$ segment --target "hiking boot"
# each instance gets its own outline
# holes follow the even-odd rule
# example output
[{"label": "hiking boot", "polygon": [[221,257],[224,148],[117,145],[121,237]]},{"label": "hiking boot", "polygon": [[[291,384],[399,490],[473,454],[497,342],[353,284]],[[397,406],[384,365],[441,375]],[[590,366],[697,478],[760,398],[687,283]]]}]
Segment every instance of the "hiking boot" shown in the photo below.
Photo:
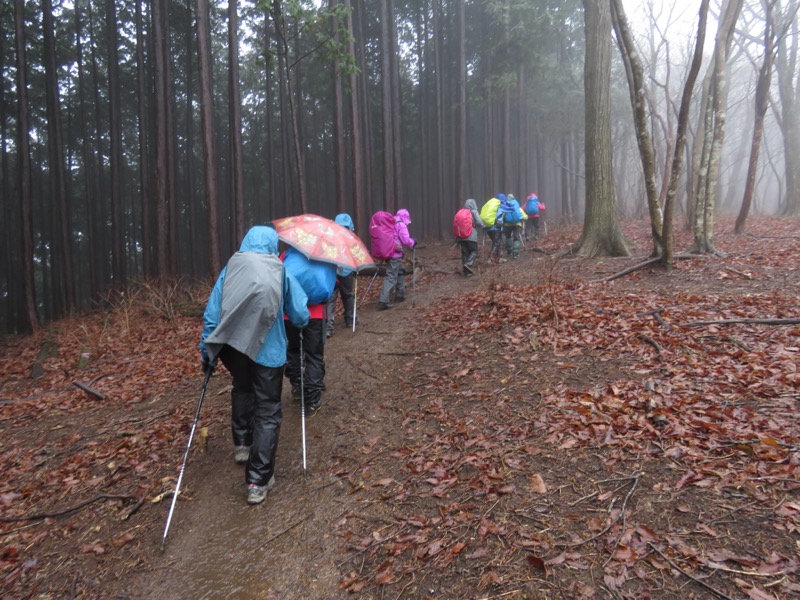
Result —
[{"label": "hiking boot", "polygon": [[234,461],[240,464],[248,462],[250,451],[250,447],[242,445],[240,446],[236,446],[234,450]]},{"label": "hiking boot", "polygon": [[405,297],[404,295],[397,295],[395,299],[397,303],[404,302],[406,298]]},{"label": "hiking boot", "polygon": [[264,501],[269,491],[275,487],[275,478],[273,473],[273,475],[265,486],[259,486],[252,483],[248,484],[247,495],[247,503],[253,505],[258,504]]},{"label": "hiking boot", "polygon": [[295,402],[300,402],[302,398],[302,396],[301,391],[299,387],[292,386],[292,392],[291,390],[292,398]]},{"label": "hiking boot", "polygon": [[311,418],[315,416],[321,407],[322,403],[321,400],[314,402],[307,402],[305,405],[305,418]]},{"label": "hiking boot", "polygon": [[474,270],[473,270],[471,265],[468,264],[464,264],[464,274],[467,276],[474,274]]},{"label": "hiking boot", "polygon": [[394,304],[379,302],[378,305],[378,310],[387,310],[393,308],[394,308]]}]

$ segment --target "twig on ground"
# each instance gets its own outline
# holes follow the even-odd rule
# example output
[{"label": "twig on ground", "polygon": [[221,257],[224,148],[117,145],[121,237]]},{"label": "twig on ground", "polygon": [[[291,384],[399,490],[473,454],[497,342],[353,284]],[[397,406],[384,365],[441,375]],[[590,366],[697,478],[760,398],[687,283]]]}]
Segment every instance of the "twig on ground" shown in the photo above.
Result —
[{"label": "twig on ground", "polygon": [[[595,280],[589,283],[606,283],[625,276],[636,271],[661,261],[663,257],[659,256],[639,263],[617,273],[600,280]],[[702,254],[678,254],[673,256],[673,260],[701,258]]]},{"label": "twig on ground", "polygon": [[697,326],[716,325],[739,324],[752,324],[775,325],[793,325],[800,324],[800,318],[743,318],[741,319],[729,319],[705,321],[695,321],[682,324],[679,326],[688,327]]},{"label": "twig on ground", "polygon": [[599,538],[609,531],[612,527],[624,517],[627,503],[629,499],[638,485],[639,480],[641,473],[626,479],[634,482],[624,499],[620,510],[620,514],[614,519],[602,530],[595,535],[585,540],[578,542],[566,544],[555,544],[555,546],[560,547],[571,548],[578,547],[595,540]]},{"label": "twig on ground", "polygon": [[261,549],[268,545],[289,531],[293,529],[305,521],[309,519],[311,515],[310,514],[300,519],[296,522],[283,530],[267,539],[265,542],[255,549],[256,551]]},{"label": "twig on ground", "polygon": [[734,599],[701,580],[693,576],[680,567],[676,564],[655,546],[652,542],[648,542],[648,546],[656,552],[674,568],[688,578],[710,591],[717,596],[726,600],[732,600]]},{"label": "twig on ground", "polygon": [[99,500],[110,499],[117,499],[124,500],[135,499],[139,500],[139,496],[128,495],[106,494],[99,494],[93,498],[61,511],[50,513],[43,513],[20,517],[0,517],[0,522],[5,522],[10,523],[58,517],[76,511],[89,505]]}]

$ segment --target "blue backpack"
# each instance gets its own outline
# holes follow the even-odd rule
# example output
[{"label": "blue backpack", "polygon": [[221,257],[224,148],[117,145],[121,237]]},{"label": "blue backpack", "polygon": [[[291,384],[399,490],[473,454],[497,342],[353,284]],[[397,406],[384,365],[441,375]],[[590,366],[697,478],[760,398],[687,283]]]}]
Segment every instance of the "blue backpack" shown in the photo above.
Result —
[{"label": "blue backpack", "polygon": [[525,207],[525,211],[528,216],[532,216],[539,213],[539,203],[538,198],[535,194],[531,194],[527,199]]},{"label": "blue backpack", "polygon": [[518,202],[516,199],[508,200],[505,205],[501,207],[504,214],[504,224],[514,224],[523,220],[523,216],[522,211]]},{"label": "blue backpack", "polygon": [[302,253],[289,246],[284,255],[284,264],[286,268],[296,279],[307,295],[309,305],[325,303],[329,299],[333,292],[336,281],[336,265],[308,259]]}]

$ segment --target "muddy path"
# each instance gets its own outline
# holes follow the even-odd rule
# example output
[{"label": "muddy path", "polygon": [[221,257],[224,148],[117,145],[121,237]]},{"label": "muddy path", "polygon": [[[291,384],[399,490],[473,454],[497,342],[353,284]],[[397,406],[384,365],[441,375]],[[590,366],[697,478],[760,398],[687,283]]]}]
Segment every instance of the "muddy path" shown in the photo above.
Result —
[{"label": "muddy path", "polygon": [[[229,375],[222,370],[211,380],[198,427],[200,443],[192,450],[184,478],[186,500],[178,501],[163,554],[133,578],[125,593],[136,598],[190,597],[195,598],[336,598],[350,595],[338,589],[342,576],[342,540],[335,533],[335,524],[342,516],[359,508],[347,475],[360,468],[367,456],[381,452],[381,444],[394,444],[402,434],[396,426],[398,418],[395,374],[414,358],[414,349],[405,347],[410,333],[424,326],[417,309],[462,287],[481,286],[480,276],[468,281],[457,275],[458,251],[435,246],[418,251],[419,274],[415,292],[412,280],[407,278],[409,298],[389,311],[377,312],[375,298],[382,279],[378,278],[358,310],[356,331],[345,330],[340,317],[335,333],[327,342],[324,405],[318,414],[306,421],[307,469],[303,471],[300,405],[291,400],[287,379],[283,391],[283,420],[279,442],[275,488],[262,505],[248,506],[245,502],[244,467],[234,463],[229,435]],[[161,530],[151,542],[154,552],[160,553]],[[369,284],[369,277],[359,278],[362,296]],[[187,396],[186,403],[197,403],[197,397]],[[203,441],[202,429],[207,427],[207,437]],[[162,509],[166,517],[166,501]]]}]

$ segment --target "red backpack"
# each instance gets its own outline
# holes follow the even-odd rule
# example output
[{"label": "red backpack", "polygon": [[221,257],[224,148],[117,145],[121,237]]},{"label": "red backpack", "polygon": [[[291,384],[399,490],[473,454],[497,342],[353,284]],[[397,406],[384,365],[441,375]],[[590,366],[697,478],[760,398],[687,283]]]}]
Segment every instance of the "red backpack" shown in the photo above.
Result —
[{"label": "red backpack", "polygon": [[378,260],[386,260],[392,257],[396,250],[395,235],[395,219],[393,215],[385,211],[378,211],[372,217],[370,221],[370,226],[371,248],[370,252],[372,257]]},{"label": "red backpack", "polygon": [[473,230],[473,223],[471,210],[467,208],[462,208],[456,212],[453,222],[453,232],[456,237],[461,238],[466,238],[470,236]]}]

